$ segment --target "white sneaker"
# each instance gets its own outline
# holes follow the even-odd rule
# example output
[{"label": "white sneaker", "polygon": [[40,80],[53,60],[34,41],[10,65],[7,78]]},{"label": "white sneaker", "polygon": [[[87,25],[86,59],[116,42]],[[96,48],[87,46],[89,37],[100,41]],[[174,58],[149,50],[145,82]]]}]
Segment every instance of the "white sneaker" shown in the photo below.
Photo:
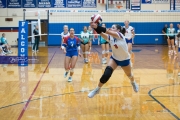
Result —
[{"label": "white sneaker", "polygon": [[94,97],[97,93],[98,95],[100,91],[100,88],[96,87],[98,88],[96,88],[89,93],[88,96],[90,98]]},{"label": "white sneaker", "polygon": [[102,64],[106,64],[107,62],[106,58],[102,58]]},{"label": "white sneaker", "polygon": [[69,72],[65,72],[64,74],[64,78],[66,78]]},{"label": "white sneaker", "polygon": [[68,82],[72,82],[72,77],[69,77],[68,80]]},{"label": "white sneaker", "polygon": [[130,83],[132,84],[132,85],[135,92],[138,92],[139,91],[139,87],[137,83],[135,81]]},{"label": "white sneaker", "polygon": [[89,62],[88,59],[85,59],[85,63],[88,63]]}]

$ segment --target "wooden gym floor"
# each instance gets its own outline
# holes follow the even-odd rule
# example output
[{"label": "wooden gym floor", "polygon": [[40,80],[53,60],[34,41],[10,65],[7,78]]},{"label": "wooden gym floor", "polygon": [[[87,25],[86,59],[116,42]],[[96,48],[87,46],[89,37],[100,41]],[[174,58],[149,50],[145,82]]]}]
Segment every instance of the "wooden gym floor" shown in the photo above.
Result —
[{"label": "wooden gym floor", "polygon": [[[92,56],[89,64],[84,64],[82,58],[79,58],[75,69],[75,73],[73,77],[73,82],[67,82],[67,78],[63,78],[64,71],[63,67],[64,59],[64,55],[58,47],[41,47],[39,53],[35,54],[31,53],[31,47],[29,50],[29,56],[42,56],[41,64],[31,64],[27,67],[19,67],[16,65],[1,65],[0,70],[0,120],[68,120],[176,120],[180,119],[180,76],[178,76],[179,68],[179,60],[172,55],[168,56],[167,46],[133,46],[133,70],[135,78],[141,90],[137,93],[133,91],[128,79],[124,74],[121,68],[118,68],[113,74],[110,80],[105,84],[100,93],[100,94],[91,99],[87,97],[88,91],[95,88],[102,74],[103,70],[106,66],[101,64],[101,50],[100,46],[93,46],[92,51]],[[17,55],[17,48],[13,48],[13,55]]]}]

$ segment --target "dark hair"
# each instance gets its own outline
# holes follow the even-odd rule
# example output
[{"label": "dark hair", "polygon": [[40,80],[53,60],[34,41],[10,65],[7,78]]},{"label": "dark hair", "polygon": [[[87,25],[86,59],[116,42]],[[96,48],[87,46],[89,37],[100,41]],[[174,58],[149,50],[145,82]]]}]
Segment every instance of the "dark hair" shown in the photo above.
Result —
[{"label": "dark hair", "polygon": [[116,27],[118,31],[119,29],[119,33],[120,32],[124,35],[125,35],[126,29],[118,24],[114,24]]},{"label": "dark hair", "polygon": [[178,32],[177,37],[180,38],[180,33],[179,34]]},{"label": "dark hair", "polygon": [[88,28],[86,27],[88,26],[83,26],[83,30],[85,27]]}]

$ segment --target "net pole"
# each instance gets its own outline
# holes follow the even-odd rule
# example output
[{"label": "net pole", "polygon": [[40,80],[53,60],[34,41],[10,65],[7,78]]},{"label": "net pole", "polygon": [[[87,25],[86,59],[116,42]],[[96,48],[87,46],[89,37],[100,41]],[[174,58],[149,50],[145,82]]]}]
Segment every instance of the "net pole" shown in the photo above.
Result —
[{"label": "net pole", "polygon": [[25,21],[25,15],[26,9],[23,9],[23,21]]},{"label": "net pole", "polygon": [[40,15],[40,11],[38,11],[38,23],[39,31],[39,35],[41,35],[41,26]]}]

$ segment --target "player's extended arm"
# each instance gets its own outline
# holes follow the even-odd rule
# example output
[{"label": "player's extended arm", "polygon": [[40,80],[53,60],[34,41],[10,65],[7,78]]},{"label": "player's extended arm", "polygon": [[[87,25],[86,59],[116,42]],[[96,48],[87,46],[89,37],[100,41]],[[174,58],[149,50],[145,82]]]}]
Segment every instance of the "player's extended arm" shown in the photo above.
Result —
[{"label": "player's extended arm", "polygon": [[92,22],[90,23],[92,28],[94,28],[95,31],[99,34],[103,33],[101,32],[106,33],[114,37],[115,38],[119,39],[120,37],[117,32],[110,30],[112,29],[107,29],[103,27],[99,26],[95,23]]},{"label": "player's extended arm", "polygon": [[109,42],[108,35],[104,33],[100,33],[101,37],[102,37],[108,42]]}]

